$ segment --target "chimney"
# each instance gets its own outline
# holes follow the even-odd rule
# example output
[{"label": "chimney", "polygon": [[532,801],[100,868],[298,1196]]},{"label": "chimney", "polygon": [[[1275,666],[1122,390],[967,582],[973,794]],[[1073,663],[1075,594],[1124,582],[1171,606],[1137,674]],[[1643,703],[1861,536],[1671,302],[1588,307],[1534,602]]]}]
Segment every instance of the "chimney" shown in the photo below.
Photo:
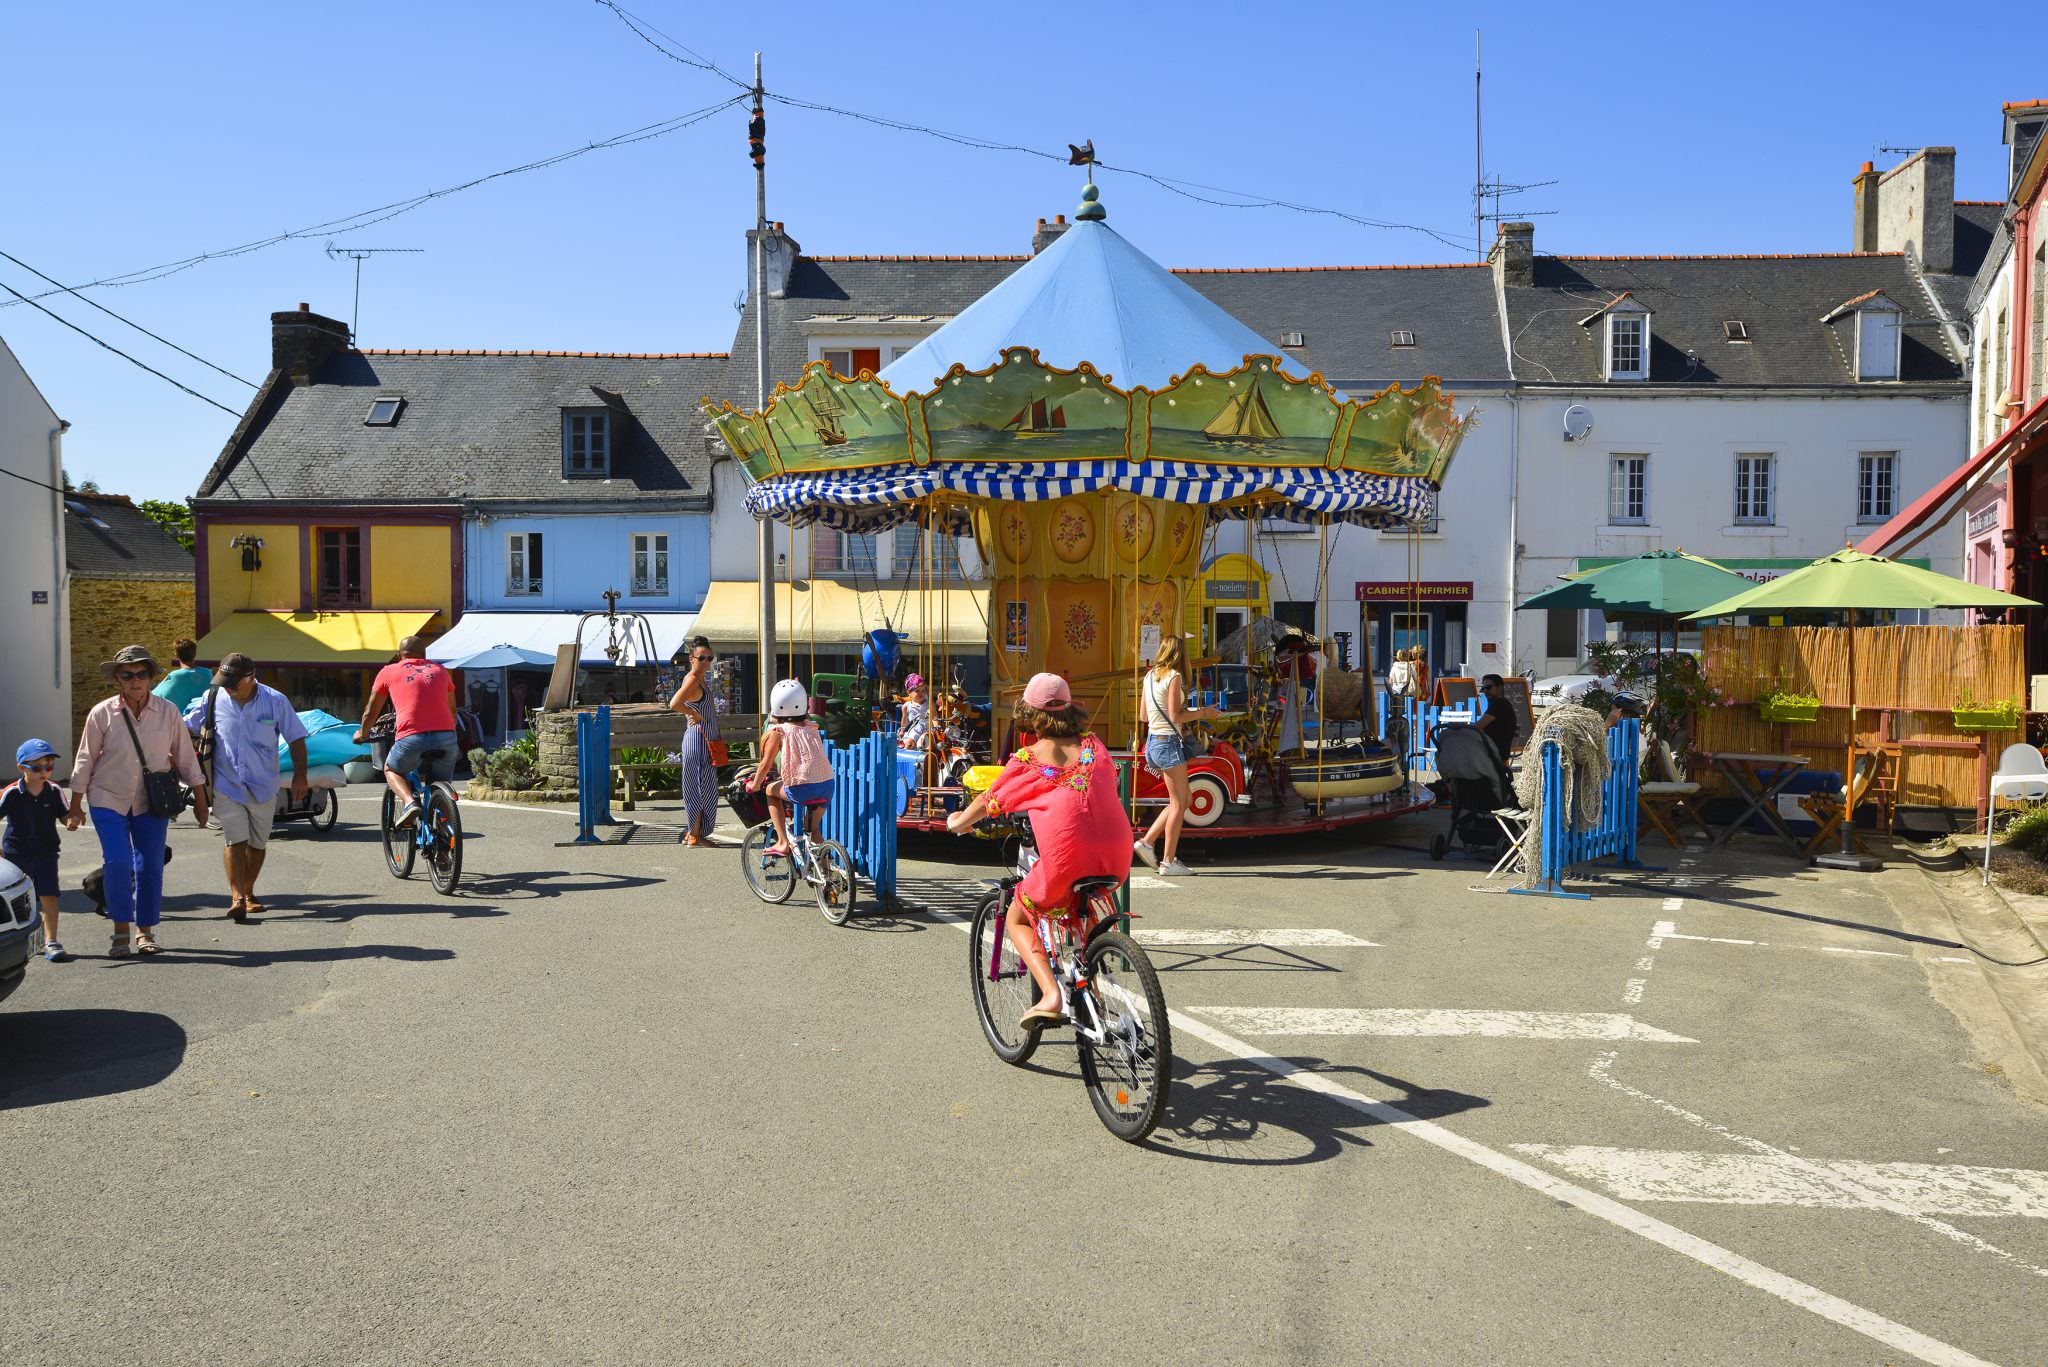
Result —
[{"label": "chimney", "polygon": [[271,315],[273,342],[272,369],[286,373],[295,385],[309,385],[320,367],[331,357],[349,348],[351,340],[347,326],[334,319],[312,312],[307,303],[301,302],[295,311],[277,312]]},{"label": "chimney", "polygon": [[1852,252],[1877,252],[1878,232],[1879,176],[1872,161],[1865,161],[1857,175],[1853,177],[1855,214],[1852,232]]},{"label": "chimney", "polygon": [[1533,257],[1534,223],[1523,221],[1499,223],[1496,241],[1488,257],[1498,284],[1503,287],[1529,288],[1534,286]]},{"label": "chimney", "polygon": [[1043,218],[1038,218],[1032,241],[1032,252],[1034,256],[1049,246],[1069,228],[1065,214],[1058,214],[1050,224]]},{"label": "chimney", "polygon": [[[782,221],[771,221],[766,238],[765,291],[772,298],[783,298],[797,258],[801,252],[800,245],[788,235]],[[750,229],[747,233],[747,280],[752,281],[755,259],[755,239],[758,231]]]},{"label": "chimney", "polygon": [[1925,147],[1880,178],[1877,211],[1877,251],[1909,251],[1917,260],[1922,270],[1937,273],[1950,273],[1954,266],[1954,147]]}]

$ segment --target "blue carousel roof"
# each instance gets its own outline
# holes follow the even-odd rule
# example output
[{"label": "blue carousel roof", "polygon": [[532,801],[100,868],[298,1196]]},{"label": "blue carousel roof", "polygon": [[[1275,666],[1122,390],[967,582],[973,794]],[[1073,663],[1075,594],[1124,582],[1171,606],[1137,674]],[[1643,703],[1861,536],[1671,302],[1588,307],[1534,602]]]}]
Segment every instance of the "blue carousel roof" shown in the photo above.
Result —
[{"label": "blue carousel roof", "polygon": [[[1076,222],[1058,239],[946,325],[878,374],[896,393],[930,390],[955,363],[977,372],[997,363],[1008,348],[1032,347],[1045,365],[1069,369],[1085,361],[1120,388],[1160,388],[1198,362],[1217,374],[1238,368],[1249,355],[1272,355],[1273,344],[1140,251],[1107,226],[1091,184]],[[1278,368],[1295,378],[1306,378],[1310,371],[1283,355]]]}]

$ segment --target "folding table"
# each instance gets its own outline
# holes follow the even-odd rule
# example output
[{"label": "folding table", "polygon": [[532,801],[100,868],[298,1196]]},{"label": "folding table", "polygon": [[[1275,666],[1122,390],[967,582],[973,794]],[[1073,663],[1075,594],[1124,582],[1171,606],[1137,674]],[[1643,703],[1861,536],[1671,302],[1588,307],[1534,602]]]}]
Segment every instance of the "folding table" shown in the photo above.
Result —
[{"label": "folding table", "polygon": [[[1744,827],[1751,815],[1759,815],[1774,831],[1794,856],[1805,858],[1801,840],[1789,829],[1777,808],[1777,796],[1810,761],[1807,757],[1791,755],[1724,753],[1700,756],[1726,777],[1738,796],[1747,799],[1747,807],[1714,837],[1709,848],[1719,848]],[[1767,769],[1776,770],[1769,780],[1763,779],[1762,772]]]}]

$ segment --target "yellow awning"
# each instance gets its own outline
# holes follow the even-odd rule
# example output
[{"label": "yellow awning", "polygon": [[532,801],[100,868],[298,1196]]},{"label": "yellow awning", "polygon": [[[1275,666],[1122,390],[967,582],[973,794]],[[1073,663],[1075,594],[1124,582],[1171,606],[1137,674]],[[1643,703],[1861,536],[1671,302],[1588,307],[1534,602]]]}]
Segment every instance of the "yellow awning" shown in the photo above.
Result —
[{"label": "yellow awning", "polygon": [[[918,587],[858,590],[830,580],[817,579],[777,585],[777,637],[784,648],[811,643],[838,648],[859,646],[866,631],[889,624],[921,645],[969,651],[985,650],[988,640],[986,590],[957,588],[921,593]],[[692,628],[722,650],[751,652],[757,648],[759,585],[752,581],[713,581]]]},{"label": "yellow awning", "polygon": [[259,666],[300,666],[323,667],[379,666],[387,663],[404,637],[420,633],[438,614],[430,610],[321,612],[239,611],[231,614],[199,641],[198,658],[215,663],[225,654],[239,651],[252,657]]}]

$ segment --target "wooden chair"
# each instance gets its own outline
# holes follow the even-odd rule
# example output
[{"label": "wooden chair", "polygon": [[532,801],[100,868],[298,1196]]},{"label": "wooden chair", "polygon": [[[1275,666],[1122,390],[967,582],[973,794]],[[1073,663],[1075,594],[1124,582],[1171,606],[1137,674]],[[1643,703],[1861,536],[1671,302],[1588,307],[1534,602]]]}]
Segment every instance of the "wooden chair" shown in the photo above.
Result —
[{"label": "wooden chair", "polygon": [[1659,739],[1652,752],[1653,770],[1661,777],[1657,780],[1639,784],[1639,809],[1641,816],[1675,848],[1684,843],[1680,833],[1684,821],[1688,821],[1711,841],[1713,834],[1694,804],[1703,785],[1683,779],[1667,743]]},{"label": "wooden chair", "polygon": [[1798,798],[1798,804],[1819,826],[1802,849],[1802,854],[1809,859],[1820,853],[1844,826],[1846,820],[1849,843],[1860,852],[1867,852],[1861,838],[1855,831],[1852,818],[1855,810],[1878,791],[1889,791],[1885,777],[1890,769],[1891,751],[1872,750],[1853,754],[1849,777],[1842,790],[1810,793]]}]

